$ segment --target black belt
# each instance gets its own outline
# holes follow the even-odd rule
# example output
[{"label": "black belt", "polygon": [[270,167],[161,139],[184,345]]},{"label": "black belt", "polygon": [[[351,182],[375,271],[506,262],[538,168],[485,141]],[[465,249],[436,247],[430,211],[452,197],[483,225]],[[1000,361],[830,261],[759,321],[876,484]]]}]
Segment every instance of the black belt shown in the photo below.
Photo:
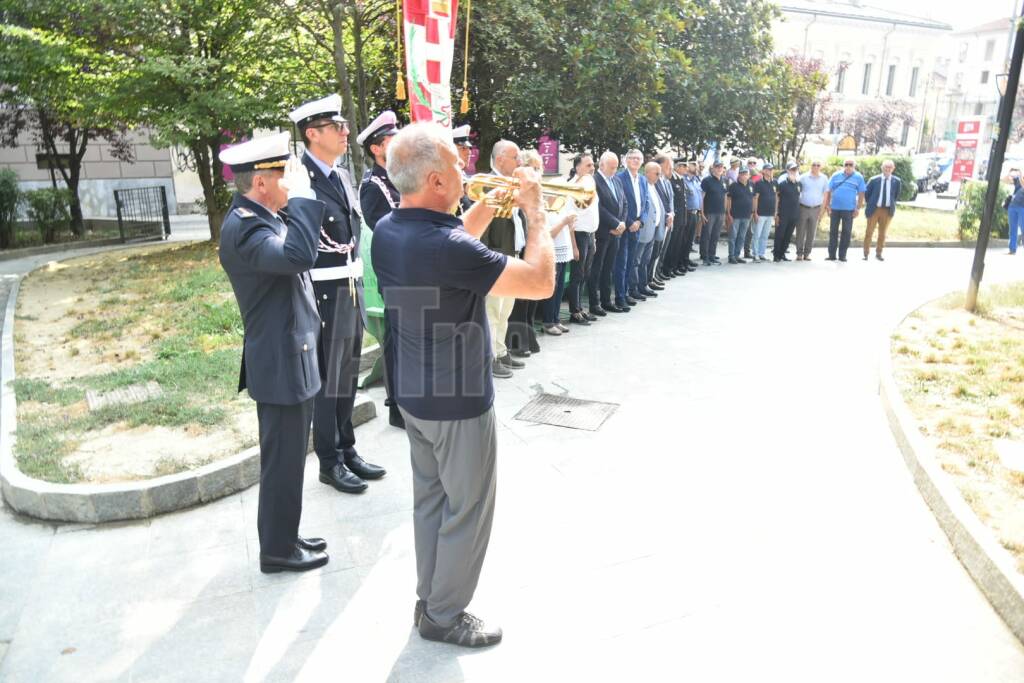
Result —
[{"label": "black belt", "polygon": [[820,208],[821,204],[813,206],[805,205],[801,203],[800,206],[803,208],[813,209],[814,208]]}]

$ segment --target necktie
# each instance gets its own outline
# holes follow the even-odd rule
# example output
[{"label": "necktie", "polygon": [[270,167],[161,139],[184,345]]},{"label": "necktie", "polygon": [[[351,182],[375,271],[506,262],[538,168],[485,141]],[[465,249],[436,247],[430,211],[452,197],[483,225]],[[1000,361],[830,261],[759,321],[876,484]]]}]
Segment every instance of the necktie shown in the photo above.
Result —
[{"label": "necktie", "polygon": [[888,202],[888,198],[889,178],[883,178],[882,199],[881,206],[885,207],[889,206]]},{"label": "necktie", "polygon": [[329,175],[329,180],[340,195],[346,208],[348,203],[347,193],[346,193],[340,176],[336,170],[333,169]]}]

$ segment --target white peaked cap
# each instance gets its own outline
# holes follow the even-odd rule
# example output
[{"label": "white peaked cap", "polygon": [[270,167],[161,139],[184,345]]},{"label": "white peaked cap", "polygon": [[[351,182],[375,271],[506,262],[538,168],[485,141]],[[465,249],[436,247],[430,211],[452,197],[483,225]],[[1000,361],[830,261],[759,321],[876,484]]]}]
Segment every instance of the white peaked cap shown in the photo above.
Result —
[{"label": "white peaked cap", "polygon": [[396,114],[392,111],[386,110],[379,115],[365,128],[357,135],[357,143],[362,146],[365,141],[374,136],[380,136],[395,135],[398,131]]},{"label": "white peaked cap", "polygon": [[288,114],[293,123],[299,126],[305,126],[317,120],[325,119],[340,122],[345,122],[345,118],[341,116],[342,100],[340,95],[333,94],[323,98],[305,103],[301,105]]},{"label": "white peaked cap", "polygon": [[291,155],[290,144],[290,133],[285,132],[254,139],[231,146],[222,150],[219,154],[220,161],[231,168],[234,173],[275,168],[283,168]]}]

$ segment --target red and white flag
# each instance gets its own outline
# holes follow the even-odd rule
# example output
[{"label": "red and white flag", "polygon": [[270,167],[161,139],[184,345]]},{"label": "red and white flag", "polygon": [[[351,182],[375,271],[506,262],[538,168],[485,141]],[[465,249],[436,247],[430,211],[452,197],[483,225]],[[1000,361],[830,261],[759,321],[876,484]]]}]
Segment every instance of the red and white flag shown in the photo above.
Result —
[{"label": "red and white flag", "polygon": [[408,92],[412,121],[434,121],[451,129],[453,116],[450,85],[458,5],[458,0],[403,0],[404,18],[404,38]]}]

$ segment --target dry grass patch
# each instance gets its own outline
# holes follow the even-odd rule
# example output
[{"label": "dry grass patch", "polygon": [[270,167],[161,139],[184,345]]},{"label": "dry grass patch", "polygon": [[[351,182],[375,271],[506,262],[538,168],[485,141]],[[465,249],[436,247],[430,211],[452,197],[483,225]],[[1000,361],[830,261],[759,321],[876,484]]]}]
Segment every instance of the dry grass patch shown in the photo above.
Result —
[{"label": "dry grass patch", "polygon": [[1005,466],[996,449],[996,440],[1024,441],[1024,282],[983,289],[977,316],[962,310],[963,293],[953,293],[914,312],[895,332],[891,346],[896,379],[923,432],[935,448],[940,467],[952,478],[966,501],[1024,569],[1024,473]]}]

